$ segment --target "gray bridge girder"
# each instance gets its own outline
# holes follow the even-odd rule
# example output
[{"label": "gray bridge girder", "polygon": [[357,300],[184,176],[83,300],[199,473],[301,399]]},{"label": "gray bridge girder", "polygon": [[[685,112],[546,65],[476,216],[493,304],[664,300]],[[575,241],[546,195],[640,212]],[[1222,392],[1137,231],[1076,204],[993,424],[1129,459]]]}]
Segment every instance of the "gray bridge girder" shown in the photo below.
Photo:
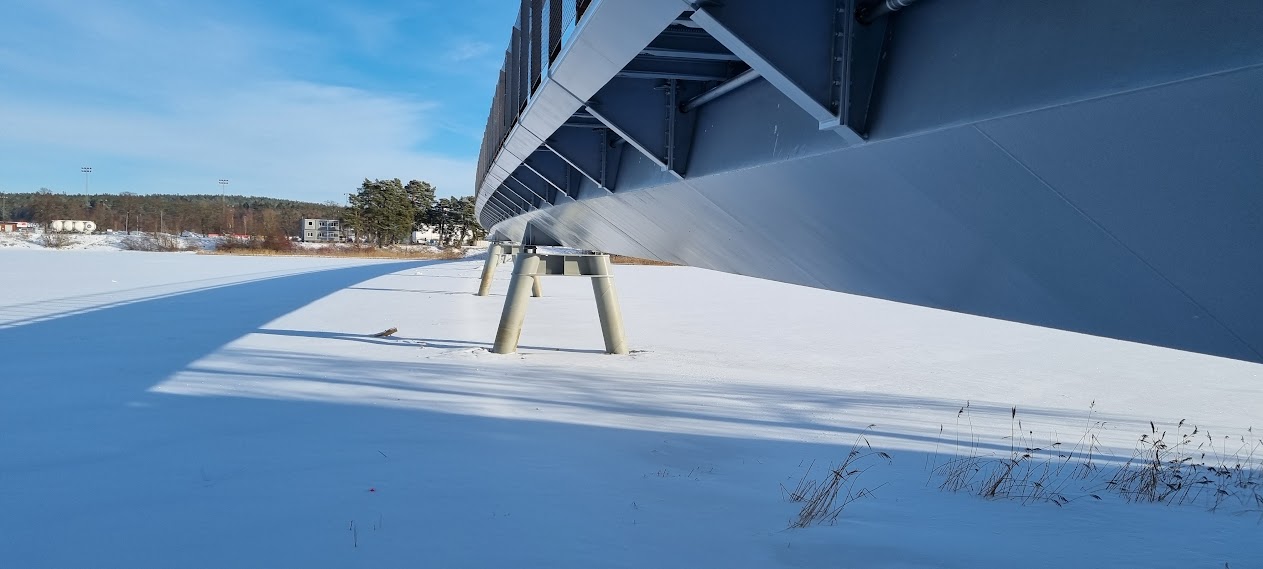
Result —
[{"label": "gray bridge girder", "polygon": [[[867,26],[857,23],[853,1],[806,0],[791,10],[756,0],[695,4],[662,0],[594,2],[499,147],[492,143],[478,196],[482,222],[509,239],[537,235],[564,245],[658,259],[905,302],[1263,363],[1263,209],[1263,47],[1263,4],[1237,2],[1211,12],[1185,1],[1021,3],[975,0],[925,0]],[[686,102],[742,73],[749,80],[696,108]]]}]

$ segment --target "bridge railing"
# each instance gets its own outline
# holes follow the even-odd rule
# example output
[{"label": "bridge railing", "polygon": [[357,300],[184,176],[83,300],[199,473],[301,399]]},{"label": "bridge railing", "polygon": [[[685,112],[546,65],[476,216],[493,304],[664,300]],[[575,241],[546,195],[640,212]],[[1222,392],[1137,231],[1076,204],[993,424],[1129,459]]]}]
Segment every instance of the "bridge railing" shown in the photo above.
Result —
[{"label": "bridge railing", "polygon": [[475,189],[479,190],[504,141],[540,84],[548,69],[557,59],[592,0],[522,0],[517,21],[514,26],[492,102],[479,157]]}]

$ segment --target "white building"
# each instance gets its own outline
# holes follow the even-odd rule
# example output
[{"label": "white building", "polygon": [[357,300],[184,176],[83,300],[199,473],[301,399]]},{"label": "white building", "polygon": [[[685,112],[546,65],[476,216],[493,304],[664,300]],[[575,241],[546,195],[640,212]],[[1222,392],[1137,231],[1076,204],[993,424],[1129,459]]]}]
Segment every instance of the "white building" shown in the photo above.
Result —
[{"label": "white building", "polygon": [[423,230],[410,232],[410,244],[417,244],[436,245],[440,238],[439,234],[436,230],[438,226],[422,226]]}]

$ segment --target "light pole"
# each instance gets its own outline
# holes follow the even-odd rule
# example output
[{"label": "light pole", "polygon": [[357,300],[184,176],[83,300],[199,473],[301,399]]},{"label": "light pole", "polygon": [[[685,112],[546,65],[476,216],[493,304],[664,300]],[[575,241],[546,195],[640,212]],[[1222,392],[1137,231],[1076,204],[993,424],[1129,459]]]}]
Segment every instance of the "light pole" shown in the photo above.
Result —
[{"label": "light pole", "polygon": [[219,179],[218,182],[221,188],[221,203],[224,209],[225,221],[225,233],[227,233],[230,220],[226,203],[226,196],[225,198],[226,187],[229,183],[229,179]]},{"label": "light pole", "polygon": [[[110,229],[107,231],[112,231],[116,229],[114,225],[114,216],[108,200],[106,199],[102,199],[97,201],[93,208],[93,216],[96,217],[96,206],[104,207],[107,213]],[[104,230],[104,220],[100,227],[101,230]]]},{"label": "light pole", "polygon": [[84,192],[85,196],[88,195],[89,175],[92,171],[92,167],[81,167],[81,171],[84,175],[85,179],[85,190]]}]

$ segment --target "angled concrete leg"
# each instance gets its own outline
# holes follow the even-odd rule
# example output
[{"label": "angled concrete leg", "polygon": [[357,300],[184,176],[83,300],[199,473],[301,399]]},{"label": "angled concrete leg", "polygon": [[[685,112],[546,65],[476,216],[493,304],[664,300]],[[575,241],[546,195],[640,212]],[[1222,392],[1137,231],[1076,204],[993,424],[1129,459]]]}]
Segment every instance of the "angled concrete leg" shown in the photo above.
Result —
[{"label": "angled concrete leg", "polygon": [[539,256],[529,253],[521,253],[517,257],[492,351],[498,354],[508,354],[516,351],[533,283],[539,277],[535,276],[540,263]]},{"label": "angled concrete leg", "polygon": [[496,268],[501,261],[500,245],[496,243],[489,244],[487,258],[484,264],[478,296],[487,296],[489,292]]},{"label": "angled concrete leg", "polygon": [[542,297],[541,278],[542,277],[536,276],[533,283],[532,290],[532,296],[537,298]]},{"label": "angled concrete leg", "polygon": [[610,269],[609,256],[602,255],[594,259],[596,275],[591,277],[600,322],[607,353],[614,354],[627,354],[628,350],[624,333],[620,309]]}]

